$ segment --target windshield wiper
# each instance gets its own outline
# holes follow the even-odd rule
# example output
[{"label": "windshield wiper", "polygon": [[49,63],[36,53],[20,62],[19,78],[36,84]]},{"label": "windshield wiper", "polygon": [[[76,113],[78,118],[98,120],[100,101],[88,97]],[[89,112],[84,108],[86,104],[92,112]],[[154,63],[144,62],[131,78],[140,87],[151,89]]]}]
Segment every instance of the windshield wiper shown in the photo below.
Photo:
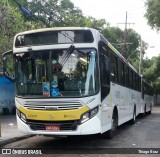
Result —
[{"label": "windshield wiper", "polygon": [[62,68],[72,53],[75,49],[75,47],[76,46],[72,45],[67,49],[67,51],[64,57],[61,61],[60,63],[62,66]]}]

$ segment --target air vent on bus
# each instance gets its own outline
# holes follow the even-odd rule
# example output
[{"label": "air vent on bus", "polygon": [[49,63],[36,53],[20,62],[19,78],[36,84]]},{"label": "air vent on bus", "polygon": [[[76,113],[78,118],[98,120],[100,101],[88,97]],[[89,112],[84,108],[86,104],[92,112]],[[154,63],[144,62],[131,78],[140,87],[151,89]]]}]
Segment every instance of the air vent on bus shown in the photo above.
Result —
[{"label": "air vent on bus", "polygon": [[27,109],[34,110],[69,110],[78,109],[82,107],[83,106],[82,103],[78,102],[46,102],[42,101],[44,102],[28,102],[23,106],[27,108]]}]

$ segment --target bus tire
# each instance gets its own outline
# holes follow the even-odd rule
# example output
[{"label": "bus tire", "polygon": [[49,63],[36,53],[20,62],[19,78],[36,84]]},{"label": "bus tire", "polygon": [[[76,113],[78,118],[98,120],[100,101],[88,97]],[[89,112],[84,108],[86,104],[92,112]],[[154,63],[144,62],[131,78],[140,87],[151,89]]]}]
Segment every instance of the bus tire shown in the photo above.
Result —
[{"label": "bus tire", "polygon": [[118,126],[118,114],[115,109],[112,116],[112,120],[111,129],[110,130],[106,132],[106,138],[108,139],[112,139],[115,134],[116,134]]},{"label": "bus tire", "polygon": [[146,114],[146,104],[145,104],[143,116],[147,115]]},{"label": "bus tire", "polygon": [[136,107],[134,107],[133,114],[133,118],[131,119],[131,123],[132,125],[135,124],[136,118]]},{"label": "bus tire", "polygon": [[151,114],[152,110],[152,104],[150,107],[150,111],[147,113]]}]

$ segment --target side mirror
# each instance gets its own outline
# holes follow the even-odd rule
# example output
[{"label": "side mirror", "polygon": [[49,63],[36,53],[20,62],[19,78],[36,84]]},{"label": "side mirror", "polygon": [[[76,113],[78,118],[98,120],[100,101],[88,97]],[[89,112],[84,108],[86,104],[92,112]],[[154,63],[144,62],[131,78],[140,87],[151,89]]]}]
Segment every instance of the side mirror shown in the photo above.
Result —
[{"label": "side mirror", "polygon": [[2,68],[4,76],[8,78],[10,80],[14,82],[15,78],[14,75],[15,77],[14,62],[13,56],[13,52],[14,51],[10,50],[5,52],[2,54],[2,60],[3,60],[2,64]]}]

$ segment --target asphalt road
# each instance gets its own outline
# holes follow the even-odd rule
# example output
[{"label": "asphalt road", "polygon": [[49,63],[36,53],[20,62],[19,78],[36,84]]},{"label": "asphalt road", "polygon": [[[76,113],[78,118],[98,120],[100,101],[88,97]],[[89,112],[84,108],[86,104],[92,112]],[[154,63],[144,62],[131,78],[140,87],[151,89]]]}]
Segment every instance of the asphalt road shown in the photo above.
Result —
[{"label": "asphalt road", "polygon": [[[133,125],[126,123],[118,128],[118,132],[113,139],[109,140],[97,135],[87,136],[69,137],[71,138],[65,137],[57,138],[41,136],[36,136],[32,137],[6,145],[2,148],[9,148],[13,149],[17,148],[19,150],[23,149],[24,151],[28,151],[28,149],[37,150],[38,153],[43,153],[43,155],[37,155],[42,156],[48,157],[53,155],[58,157],[65,156],[93,156],[121,157],[123,156],[127,157],[140,156],[140,157],[147,156],[151,157],[156,156],[160,156],[160,108],[154,108],[151,115],[147,115],[143,117],[137,117],[135,125]],[[22,157],[22,154],[14,155],[16,156]],[[24,155],[31,157],[33,155]],[[6,156],[5,154],[0,156]],[[146,153],[149,154],[150,155],[146,155]]]}]

